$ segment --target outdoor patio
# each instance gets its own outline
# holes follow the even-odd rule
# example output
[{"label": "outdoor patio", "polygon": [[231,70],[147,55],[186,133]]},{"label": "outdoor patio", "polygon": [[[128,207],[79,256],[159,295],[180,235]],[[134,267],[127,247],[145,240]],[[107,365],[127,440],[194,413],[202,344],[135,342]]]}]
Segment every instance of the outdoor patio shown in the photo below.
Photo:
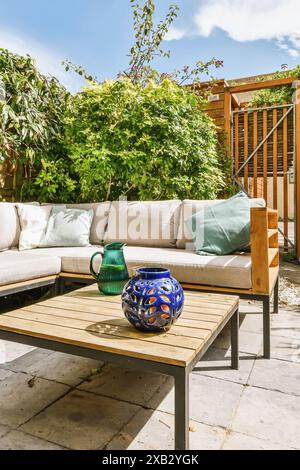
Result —
[{"label": "outdoor patio", "polygon": [[[15,5],[3,5],[0,44],[0,450],[140,450],[149,452],[159,450],[300,450],[300,22],[293,0],[260,6],[258,1],[201,0],[168,2],[137,0],[102,2],[64,2],[58,13],[52,4],[26,7],[18,0]],[[60,460],[71,452],[57,454]]]},{"label": "outdoor patio", "polygon": [[[0,365],[0,417],[0,448],[8,449],[173,449],[173,397],[171,380],[161,375],[131,372],[109,364],[100,364],[94,361],[12,343],[1,344],[1,357],[5,353],[7,362]],[[300,344],[299,340],[300,322],[300,307],[280,307],[280,313],[272,317],[272,360],[259,359],[262,347],[262,317],[256,314],[241,317],[240,344],[241,359],[239,371],[230,370],[229,332],[225,329],[223,335],[217,339],[191,376],[190,435],[191,449],[300,449]],[[299,288],[299,267],[286,264],[282,270],[283,276]],[[241,305],[241,312],[257,312],[260,306],[243,301]]]}]

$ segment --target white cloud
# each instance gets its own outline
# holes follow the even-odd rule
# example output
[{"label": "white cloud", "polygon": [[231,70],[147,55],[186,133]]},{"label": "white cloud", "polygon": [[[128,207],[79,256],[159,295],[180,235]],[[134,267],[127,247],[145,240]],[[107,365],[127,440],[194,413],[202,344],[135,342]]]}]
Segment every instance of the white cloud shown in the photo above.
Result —
[{"label": "white cloud", "polygon": [[299,55],[299,51],[295,49],[289,48],[287,52],[288,52],[289,55],[293,58],[298,58],[300,54]]},{"label": "white cloud", "polygon": [[195,22],[197,29],[197,33],[206,37],[210,36],[217,27],[227,33],[230,38],[239,42],[261,40],[277,40],[277,43],[280,48],[287,51],[293,57],[298,57],[300,48],[300,4],[299,0],[202,0],[201,4],[195,17]]},{"label": "white cloud", "polygon": [[60,57],[58,53],[53,51],[41,44],[33,40],[34,39],[0,28],[0,47],[5,48],[11,51],[22,55],[29,54],[34,59],[39,70],[43,73],[53,75],[58,79],[71,91],[77,91],[83,83],[80,79],[72,75],[72,73],[66,73],[61,63],[64,57]]},{"label": "white cloud", "polygon": [[171,26],[169,30],[164,39],[167,41],[178,40],[179,40],[186,36],[186,31],[187,30]]}]

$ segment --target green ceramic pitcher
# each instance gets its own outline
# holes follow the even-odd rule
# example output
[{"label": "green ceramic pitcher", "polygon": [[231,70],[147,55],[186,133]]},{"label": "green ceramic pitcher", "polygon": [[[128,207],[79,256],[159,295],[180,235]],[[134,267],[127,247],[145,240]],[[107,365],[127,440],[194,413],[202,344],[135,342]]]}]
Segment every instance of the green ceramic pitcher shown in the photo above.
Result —
[{"label": "green ceramic pitcher", "polygon": [[[104,248],[104,253],[98,252],[94,253],[90,261],[90,271],[91,273],[98,283],[98,288],[101,294],[110,295],[114,295],[121,294],[125,284],[129,278],[128,270],[126,264],[124,256],[123,248],[125,244],[120,242],[116,242],[108,244]],[[95,272],[93,265],[95,257],[99,255],[102,257],[102,261],[99,272]]]}]

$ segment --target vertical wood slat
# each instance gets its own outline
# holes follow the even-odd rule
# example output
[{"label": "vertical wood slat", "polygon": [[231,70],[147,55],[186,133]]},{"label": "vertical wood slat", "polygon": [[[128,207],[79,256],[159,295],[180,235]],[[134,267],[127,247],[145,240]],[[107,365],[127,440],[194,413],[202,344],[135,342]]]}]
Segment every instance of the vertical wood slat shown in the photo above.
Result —
[{"label": "vertical wood slat", "polygon": [[[268,198],[268,190],[267,163],[267,142],[265,142],[263,146],[263,174],[264,186],[263,195],[267,205],[268,202],[267,200]],[[267,112],[265,109],[263,112],[263,140],[267,135]]]},{"label": "vertical wood slat", "polygon": [[[288,235],[288,118],[286,117],[283,122],[283,207],[284,229],[284,251],[288,251],[288,243],[287,239]],[[287,111],[287,108],[284,108],[283,111],[284,115]]]},{"label": "vertical wood slat", "polygon": [[[258,131],[258,125],[257,116],[257,112],[256,110],[253,114],[253,148],[254,150],[257,146],[258,140],[258,135],[257,137]],[[257,154],[256,152],[253,158],[254,158],[254,181],[253,179],[254,185],[254,198],[257,198],[258,196],[257,179]]]},{"label": "vertical wood slat", "polygon": [[[246,161],[248,157],[248,112],[245,112],[244,115],[244,161]],[[248,191],[248,164],[247,164],[244,169],[244,188],[247,193]]]},{"label": "vertical wood slat", "polygon": [[251,239],[252,287],[253,291],[257,293],[267,293],[269,290],[269,260],[268,253],[269,249],[268,230],[268,208],[251,208],[250,215],[251,213]]},{"label": "vertical wood slat", "polygon": [[[278,201],[277,192],[277,164],[278,160],[277,157],[278,153],[277,142],[277,129],[275,129],[273,133],[273,173],[272,177],[273,181],[273,208],[277,210],[277,199]],[[274,128],[277,123],[277,109],[273,109],[273,126]]]},{"label": "vertical wood slat", "polygon": [[295,207],[295,233],[296,253],[296,257],[300,260],[300,86],[297,84],[296,92],[295,115],[295,135],[296,139],[295,160],[295,183],[296,187],[295,189],[296,193],[295,202],[296,202]]},{"label": "vertical wood slat", "polygon": [[225,141],[226,148],[226,152],[229,157],[231,156],[231,95],[230,91],[225,89],[224,96],[224,127],[226,142]]},{"label": "vertical wood slat", "polygon": [[235,159],[234,164],[235,174],[237,174],[239,167],[239,114],[237,113],[235,113],[234,118],[234,122],[235,142],[234,151]]}]

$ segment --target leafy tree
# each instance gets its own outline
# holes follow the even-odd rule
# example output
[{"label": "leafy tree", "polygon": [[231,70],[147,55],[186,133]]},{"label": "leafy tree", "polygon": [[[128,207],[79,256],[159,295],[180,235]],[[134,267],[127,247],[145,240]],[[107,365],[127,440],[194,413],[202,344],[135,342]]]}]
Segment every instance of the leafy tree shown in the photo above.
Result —
[{"label": "leafy tree", "polygon": [[[155,21],[155,0],[130,0],[133,16],[134,43],[130,50],[129,57],[129,66],[126,70],[119,73],[119,77],[125,76],[131,80],[133,84],[141,84],[145,85],[150,79],[159,82],[167,77],[182,85],[188,81],[189,85],[197,83],[205,76],[211,80],[213,79],[210,70],[212,68],[219,68],[223,66],[223,61],[213,58],[206,62],[198,60],[194,66],[186,65],[180,69],[167,74],[165,73],[161,74],[153,68],[153,60],[162,57],[170,57],[170,51],[164,49],[162,45],[166,35],[175,19],[177,18],[179,9],[178,5],[174,4],[169,6],[166,16],[156,26]],[[66,71],[72,70],[92,84],[100,84],[99,80],[93,75],[86,71],[82,66],[73,64],[70,60],[63,61]],[[213,86],[211,82],[211,87],[206,89],[207,94]]]},{"label": "leafy tree", "polygon": [[7,163],[14,177],[14,184],[16,191],[18,182],[17,175],[22,173],[25,178],[30,179],[34,167],[39,165],[43,157],[52,158],[62,152],[63,119],[69,95],[64,88],[55,78],[42,75],[35,66],[30,56],[22,56],[12,53],[5,49],[0,49],[0,68],[1,92],[0,109],[0,162]]},{"label": "leafy tree", "polygon": [[199,198],[208,198],[215,197],[222,186],[222,174],[218,166],[216,133],[214,123],[201,109],[202,101],[195,95],[166,78],[159,84],[150,81],[146,86],[139,84],[133,84],[131,80],[124,78],[87,88],[76,96],[66,120],[66,135],[68,151],[78,182],[80,196],[83,201],[96,201],[104,199],[115,199],[124,194],[130,199]]},{"label": "leafy tree", "polygon": [[174,20],[177,16],[179,8],[177,5],[171,5],[165,18],[155,27],[154,22],[155,5],[153,0],[147,0],[142,3],[138,0],[130,0],[133,11],[133,26],[135,37],[135,42],[130,51],[130,68],[123,73],[134,83],[143,83],[158,76],[158,73],[150,66],[155,57],[170,57],[170,52],[162,49],[162,42]]}]

